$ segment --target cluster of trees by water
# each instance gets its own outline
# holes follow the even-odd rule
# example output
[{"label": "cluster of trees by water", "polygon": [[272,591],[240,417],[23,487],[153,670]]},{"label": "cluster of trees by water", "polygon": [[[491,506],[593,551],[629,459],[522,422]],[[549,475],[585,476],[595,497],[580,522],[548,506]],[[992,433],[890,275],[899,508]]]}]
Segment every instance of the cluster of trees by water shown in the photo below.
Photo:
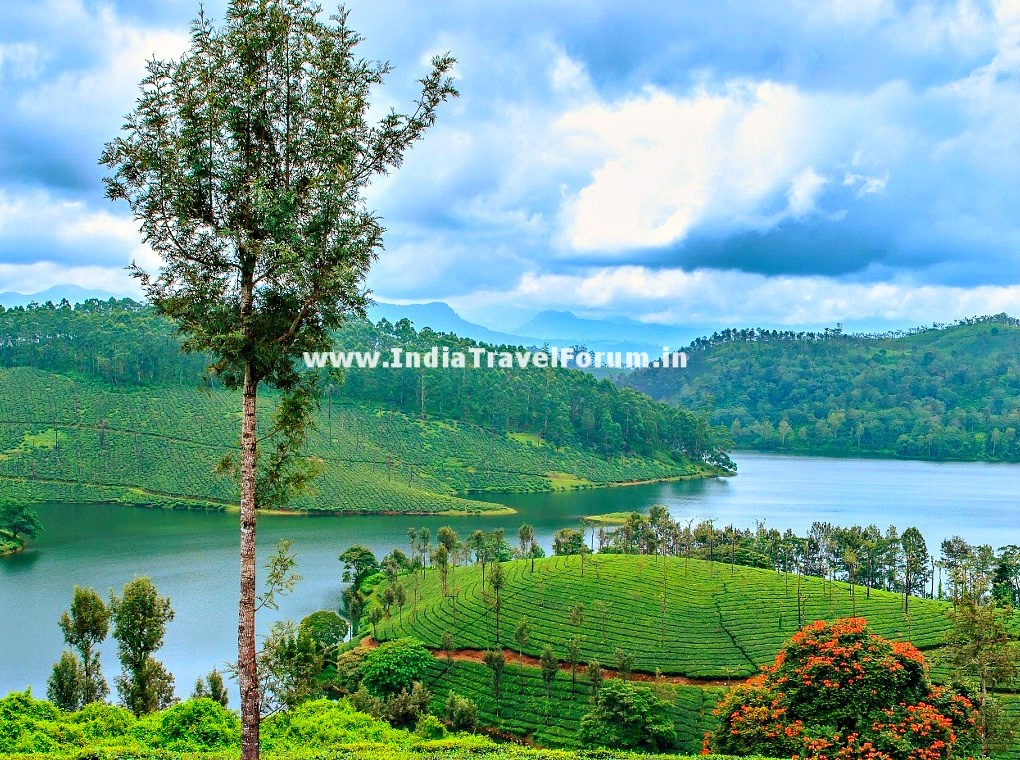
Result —
[{"label": "cluster of trees by water", "polygon": [[[892,524],[883,531],[876,525],[843,527],[816,521],[804,536],[758,524],[756,528],[718,527],[712,519],[699,522],[674,520],[665,507],[656,504],[646,516],[635,512],[626,516],[618,527],[606,528],[594,520],[581,519],[578,528],[562,528],[554,534],[553,555],[630,554],[691,558],[773,570],[790,575],[806,575],[850,584],[851,591],[869,596],[872,588],[903,594],[904,611],[909,611],[909,597],[958,601],[964,598],[993,599],[1000,605],[1020,605],[1020,546],[1010,544],[996,549],[988,545],[973,545],[957,535],[942,541],[937,554],[930,550],[920,530],[910,526],[901,532]],[[434,541],[428,528],[409,530],[409,554],[396,547],[380,560],[365,546],[352,546],[339,557],[344,566],[345,604],[355,625],[364,611],[376,623],[409,601],[398,577],[402,574],[423,572],[428,565],[437,568],[445,585],[451,567],[479,564],[484,584],[486,568],[499,568],[499,563],[517,559],[533,561],[546,555],[531,525],[521,524],[513,544],[502,528],[490,532],[475,530],[463,540],[452,526],[441,527]],[[367,596],[385,579],[381,609],[366,608]],[[375,580],[366,587],[366,579]]]},{"label": "cluster of trees by water", "polygon": [[[351,369],[339,374],[321,373],[320,389],[325,395],[324,404],[368,405],[482,426],[493,431],[536,435],[553,445],[589,449],[607,457],[633,454],[650,457],[667,456],[733,468],[727,453],[730,433],[684,408],[653,401],[645,395],[573,369],[445,369],[441,368]],[[43,304],[0,311],[0,367],[28,366],[60,374],[89,377],[117,387],[219,385],[216,375],[205,374],[211,358],[200,354],[183,354],[171,324],[148,307],[127,300],[102,302],[92,300],[73,309],[68,305]],[[423,353],[438,345],[462,351],[479,344],[450,334],[439,335],[426,328],[419,332],[405,319],[394,325],[383,319],[378,325],[354,319],[334,334],[334,346],[343,350],[384,350],[396,347]]]},{"label": "cluster of trees by water", "polygon": [[[110,693],[97,648],[106,639],[111,627],[122,669],[115,682],[121,702],[137,717],[167,707],[174,702],[174,678],[153,655],[163,644],[167,623],[173,620],[174,614],[169,598],[161,597],[149,577],[139,577],[127,583],[119,597],[112,594],[108,605],[93,589],[75,586],[70,610],[62,615],[59,623],[67,647],[54,667],[48,682],[47,697],[64,711],[76,711],[89,704],[105,701]],[[214,670],[218,695],[225,695],[222,680]]]},{"label": "cluster of trees by water", "polygon": [[836,329],[821,334],[757,330],[727,330],[696,342],[688,349],[690,361],[686,372],[651,367],[623,378],[623,382],[658,399],[678,402],[709,416],[714,423],[727,426],[737,447],[784,451],[842,454],[863,453],[907,458],[1020,461],[1020,321],[1004,314],[896,334],[876,336],[847,335]]},{"label": "cluster of trees by water", "polygon": [[23,503],[13,500],[0,499],[0,556],[16,552],[23,548],[27,540],[36,537],[43,528],[36,511]]},{"label": "cluster of trees by water", "polygon": [[635,512],[626,516],[618,528],[599,527],[596,522],[583,520],[577,529],[563,528],[555,534],[554,552],[558,554],[599,553],[640,554],[704,559],[738,565],[773,568],[778,572],[801,574],[845,582],[861,588],[866,595],[872,588],[904,594],[904,608],[909,608],[909,596],[957,601],[964,596],[994,597],[1000,604],[1020,605],[1020,546],[1011,544],[995,549],[989,545],[973,545],[957,535],[942,541],[937,552],[930,550],[921,530],[910,526],[901,532],[892,524],[883,531],[877,525],[843,527],[816,521],[805,535],[766,527],[763,521],[754,528],[716,525],[714,520],[680,521],[672,518],[665,506],[655,505],[646,516]]}]

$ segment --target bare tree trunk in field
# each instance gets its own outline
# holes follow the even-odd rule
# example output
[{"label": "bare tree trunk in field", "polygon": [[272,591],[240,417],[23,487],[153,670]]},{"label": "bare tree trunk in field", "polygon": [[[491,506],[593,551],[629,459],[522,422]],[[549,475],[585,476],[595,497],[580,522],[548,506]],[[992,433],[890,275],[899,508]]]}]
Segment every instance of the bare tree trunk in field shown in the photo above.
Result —
[{"label": "bare tree trunk in field", "polygon": [[256,565],[256,508],[255,494],[256,472],[256,399],[258,382],[252,378],[251,364],[246,365],[243,389],[243,408],[241,438],[241,501],[240,524],[240,591],[238,637],[238,668],[241,702],[242,728],[242,760],[259,760],[260,698],[256,665],[255,616]]}]

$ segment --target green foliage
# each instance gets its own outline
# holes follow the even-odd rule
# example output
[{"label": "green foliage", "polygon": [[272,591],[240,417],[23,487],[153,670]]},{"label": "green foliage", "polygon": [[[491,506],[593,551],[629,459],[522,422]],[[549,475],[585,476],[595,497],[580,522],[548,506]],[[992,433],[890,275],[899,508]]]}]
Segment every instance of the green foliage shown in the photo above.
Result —
[{"label": "green foliage", "polygon": [[689,363],[685,371],[649,368],[626,377],[627,384],[658,399],[674,401],[711,416],[711,422],[728,427],[736,447],[795,452],[878,455],[909,458],[1020,461],[1017,417],[1020,407],[1020,321],[1002,314],[898,334],[868,337],[846,335],[837,329],[818,334],[755,330],[725,330],[688,347]]},{"label": "green foliage", "polygon": [[82,705],[82,696],[85,677],[80,661],[72,652],[65,650],[62,654],[60,659],[54,666],[47,684],[47,699],[61,709],[68,712],[78,710]]},{"label": "green foliage", "polygon": [[343,652],[337,656],[334,673],[330,686],[337,693],[344,696],[349,696],[356,692],[361,685],[362,667],[365,657],[372,650],[362,647],[357,647]]},{"label": "green foliage", "polygon": [[623,749],[644,748],[658,751],[674,747],[677,742],[677,734],[669,705],[653,693],[648,687],[613,680],[606,683],[598,692],[593,710],[583,717],[580,724],[579,739],[584,744]]},{"label": "green foliage", "polygon": [[406,728],[417,724],[429,711],[429,704],[432,696],[426,687],[419,681],[415,681],[410,690],[402,689],[399,693],[391,695],[377,701],[377,708],[369,713],[384,719],[393,726]]},{"label": "green foliage", "polygon": [[427,740],[435,740],[445,738],[447,734],[446,728],[440,720],[434,715],[428,714],[421,717],[415,728],[415,733],[420,737]]},{"label": "green foliage", "polygon": [[450,690],[444,705],[444,716],[451,729],[455,731],[474,731],[477,725],[478,715],[477,705],[471,699],[461,696]]},{"label": "green foliage", "polygon": [[296,585],[303,577],[294,570],[297,564],[296,554],[292,551],[292,541],[285,539],[281,539],[277,542],[275,552],[268,558],[265,564],[266,574],[265,591],[256,598],[255,611],[265,608],[279,610],[277,598],[292,593]]},{"label": "green foliage", "polygon": [[585,537],[583,533],[577,530],[570,528],[565,528],[556,531],[554,538],[553,551],[555,555],[576,555],[590,550],[585,541]]},{"label": "green foliage", "polygon": [[483,663],[492,671],[492,692],[498,708],[499,703],[502,691],[502,678],[503,672],[506,666],[506,658],[504,654],[501,650],[487,650],[483,656]]},{"label": "green foliage", "polygon": [[291,710],[277,714],[263,723],[262,738],[266,749],[277,750],[312,748],[318,750],[350,744],[359,744],[376,742],[385,743],[395,747],[408,746],[411,742],[410,735],[366,714],[355,711],[348,703],[325,700],[315,700],[302,703]]},{"label": "green foliage", "polygon": [[334,653],[345,640],[349,632],[349,625],[342,617],[335,612],[326,610],[321,610],[309,614],[300,621],[299,628],[299,635],[303,635],[309,638],[329,656]]},{"label": "green foliage", "polygon": [[290,621],[276,621],[263,641],[262,649],[258,654],[258,668],[262,708],[266,713],[292,708],[303,701],[321,696],[323,685],[321,677],[326,664],[325,652],[312,637],[302,632]]},{"label": "green foliage", "polygon": [[138,738],[144,737],[147,744],[156,748],[182,752],[189,751],[195,752],[234,748],[240,741],[240,723],[236,714],[226,708],[218,702],[208,698],[199,698],[178,704],[140,719],[131,732]]},{"label": "green foliage", "polygon": [[60,740],[59,722],[60,718],[60,710],[52,703],[33,699],[30,689],[23,692],[12,692],[0,700],[0,753],[46,753],[58,748]]},{"label": "green foliage", "polygon": [[432,656],[419,639],[405,638],[386,642],[366,655],[361,668],[363,685],[375,696],[382,697],[393,695],[403,690],[412,690],[414,681],[421,681],[433,661]]},{"label": "green foliage", "polygon": [[[478,724],[506,734],[530,738],[541,746],[580,748],[579,733],[582,718],[593,708],[591,688],[586,679],[579,680],[576,695],[571,693],[570,674],[558,670],[550,683],[550,699],[546,698],[546,683],[539,667],[524,668],[524,688],[503,688],[498,713],[491,686],[491,671],[480,663],[456,660],[448,671],[444,662],[435,661],[429,682],[430,689],[438,696],[433,699],[432,710],[438,715],[446,715],[445,708],[450,690],[469,699],[476,705]],[[676,725],[678,749],[686,753],[696,753],[701,749],[704,733],[715,728],[716,720],[711,713],[725,689],[716,686],[706,687],[667,684],[653,688],[667,704],[671,721]]]},{"label": "green foliage", "polygon": [[229,703],[229,694],[227,690],[221,673],[217,669],[213,669],[206,677],[197,679],[195,687],[191,697],[193,699],[197,699],[208,698],[226,708]]},{"label": "green foliage", "polygon": [[[75,713],[63,714],[49,702],[37,701],[27,693],[13,693],[0,700],[0,754],[26,760],[237,760],[237,718],[207,699],[182,704],[139,720],[122,708],[95,703]],[[444,736],[434,717],[423,716],[415,733],[394,729],[382,721],[354,710],[347,701],[318,700],[305,703],[263,721],[261,743],[267,760],[320,760],[325,757],[341,760],[461,760],[467,757],[483,760],[654,760],[660,756],[631,754],[617,749],[578,753],[517,746],[470,735]],[[722,760],[713,756],[701,760]]]},{"label": "green foliage", "polygon": [[731,691],[717,708],[720,723],[713,736],[713,747],[725,753],[812,757],[857,757],[859,752],[885,760],[931,760],[967,755],[978,748],[975,711],[969,698],[929,682],[924,656],[911,644],[890,642],[869,633],[862,618],[847,618],[830,624],[820,620],[796,633],[763,673]]},{"label": "green foliage", "polygon": [[38,518],[37,512],[25,504],[13,501],[0,501],[0,532],[7,532],[13,539],[22,542],[26,539],[35,538],[43,528]]},{"label": "green foliage", "polygon": [[343,581],[352,585],[355,589],[359,589],[366,578],[379,571],[380,567],[373,553],[365,547],[360,545],[355,545],[350,547],[339,556],[339,560],[344,566]]},{"label": "green foliage", "polygon": [[[80,658],[80,679],[77,691],[71,703],[74,707],[65,707],[67,694],[61,699],[50,698],[64,709],[76,709],[80,706],[104,700],[110,691],[101,671],[100,654],[94,649],[105,640],[108,634],[111,611],[94,590],[75,585],[70,611],[62,614],[59,624],[66,643],[77,650]],[[62,667],[66,670],[68,666],[63,657],[61,663],[54,667],[54,678],[57,678],[57,668]],[[66,680],[65,686],[72,681]]]},{"label": "green foliage", "polygon": [[111,594],[111,618],[113,622],[113,637],[117,642],[117,649],[123,672],[116,680],[117,688],[124,705],[136,715],[143,715],[168,706],[174,700],[173,677],[152,655],[163,645],[166,625],[175,616],[169,599],[159,596],[150,578],[138,577],[124,585],[121,598]]},{"label": "green foliage", "polygon": [[955,604],[949,615],[952,626],[946,637],[947,645],[941,659],[952,671],[955,678],[972,688],[977,709],[978,720],[977,727],[983,755],[1004,750],[1015,734],[1016,723],[1003,711],[1000,697],[993,692],[1000,687],[1012,687],[1020,674],[1020,652],[1008,628],[1014,613],[1011,607],[1001,608],[994,603],[980,604],[970,597]]},{"label": "green foliage", "polygon": [[67,718],[81,729],[83,737],[90,743],[96,743],[126,735],[135,724],[137,719],[130,711],[122,707],[107,704],[100,702],[94,702],[85,706],[77,712]]}]

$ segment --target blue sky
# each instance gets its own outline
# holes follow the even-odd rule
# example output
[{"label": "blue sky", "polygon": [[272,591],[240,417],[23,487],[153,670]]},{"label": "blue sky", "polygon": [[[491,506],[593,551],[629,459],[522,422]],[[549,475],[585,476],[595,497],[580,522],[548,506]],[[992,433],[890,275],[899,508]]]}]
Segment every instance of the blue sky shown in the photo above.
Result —
[{"label": "blue sky", "polygon": [[[881,0],[790,0],[773,2],[518,2],[357,0],[348,5],[366,57],[391,61],[396,69],[377,97],[381,105],[406,106],[431,54],[448,50],[458,57],[457,81],[461,94],[398,172],[373,186],[369,198],[387,226],[386,247],[368,280],[377,298],[391,301],[445,300],[466,316],[496,328],[510,329],[540,309],[567,309],[586,316],[620,316],[674,324],[911,325],[1020,308],[1020,1],[911,3]],[[129,294],[135,289],[122,268],[133,259],[155,266],[124,206],[104,200],[97,157],[132,105],[146,57],[175,57],[187,46],[187,25],[198,9],[194,1],[100,2],[41,0],[0,9],[0,290],[31,292],[64,282]],[[210,2],[206,13],[222,16],[223,2]]]}]

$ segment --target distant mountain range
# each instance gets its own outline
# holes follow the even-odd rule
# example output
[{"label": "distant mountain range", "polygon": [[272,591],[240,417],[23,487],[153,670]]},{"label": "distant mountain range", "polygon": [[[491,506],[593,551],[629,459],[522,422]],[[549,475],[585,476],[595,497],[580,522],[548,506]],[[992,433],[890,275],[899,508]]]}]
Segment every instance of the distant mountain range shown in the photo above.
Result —
[{"label": "distant mountain range", "polygon": [[106,291],[88,289],[75,285],[58,285],[40,292],[29,294],[25,294],[14,292],[0,292],[0,304],[6,308],[25,306],[33,302],[41,304],[48,302],[58,304],[65,299],[72,304],[80,303],[90,299],[96,299],[104,301],[119,297]]},{"label": "distant mountain range", "polygon": [[601,348],[606,344],[619,345],[621,350],[645,350],[657,354],[666,346],[678,350],[705,333],[705,327],[682,327],[652,323],[644,323],[626,318],[604,319],[591,319],[579,317],[568,311],[547,310],[540,313],[519,327],[515,332],[527,335],[540,335],[551,342],[568,343],[583,343],[590,348]]},{"label": "distant mountain range", "polygon": [[367,310],[369,318],[375,323],[384,318],[393,323],[405,318],[411,321],[418,331],[427,326],[436,332],[451,332],[477,341],[496,344],[517,344],[534,342],[534,338],[526,338],[521,335],[495,331],[478,324],[467,321],[458,314],[445,302],[432,302],[401,305],[383,302],[377,302]]},{"label": "distant mountain range", "polygon": [[[568,311],[543,311],[512,331],[499,331],[466,320],[445,302],[401,304],[378,302],[369,308],[368,314],[373,323],[385,318],[393,324],[406,317],[419,330],[427,326],[437,332],[449,332],[485,343],[533,346],[547,344],[556,346],[581,345],[595,351],[646,351],[652,359],[659,354],[665,345],[673,349],[681,348],[706,332],[704,328],[670,326],[625,319],[592,319],[579,317]],[[57,285],[41,292],[29,294],[10,292],[0,293],[0,305],[7,308],[51,301],[55,304],[66,298],[72,305],[91,299],[107,300],[119,297],[106,291],[88,289],[73,285]]]},{"label": "distant mountain range", "polygon": [[583,345],[592,350],[603,351],[646,351],[652,359],[660,354],[663,346],[675,349],[685,346],[704,333],[703,329],[678,327],[658,324],[648,324],[626,319],[590,319],[579,317],[568,311],[543,311],[511,332],[496,331],[464,319],[445,302],[436,302],[400,305],[377,301],[369,310],[369,317],[374,321],[384,318],[393,323],[403,318],[409,319],[418,330],[428,326],[437,332],[452,332],[458,335],[487,343],[538,346],[545,344],[561,346]]}]

